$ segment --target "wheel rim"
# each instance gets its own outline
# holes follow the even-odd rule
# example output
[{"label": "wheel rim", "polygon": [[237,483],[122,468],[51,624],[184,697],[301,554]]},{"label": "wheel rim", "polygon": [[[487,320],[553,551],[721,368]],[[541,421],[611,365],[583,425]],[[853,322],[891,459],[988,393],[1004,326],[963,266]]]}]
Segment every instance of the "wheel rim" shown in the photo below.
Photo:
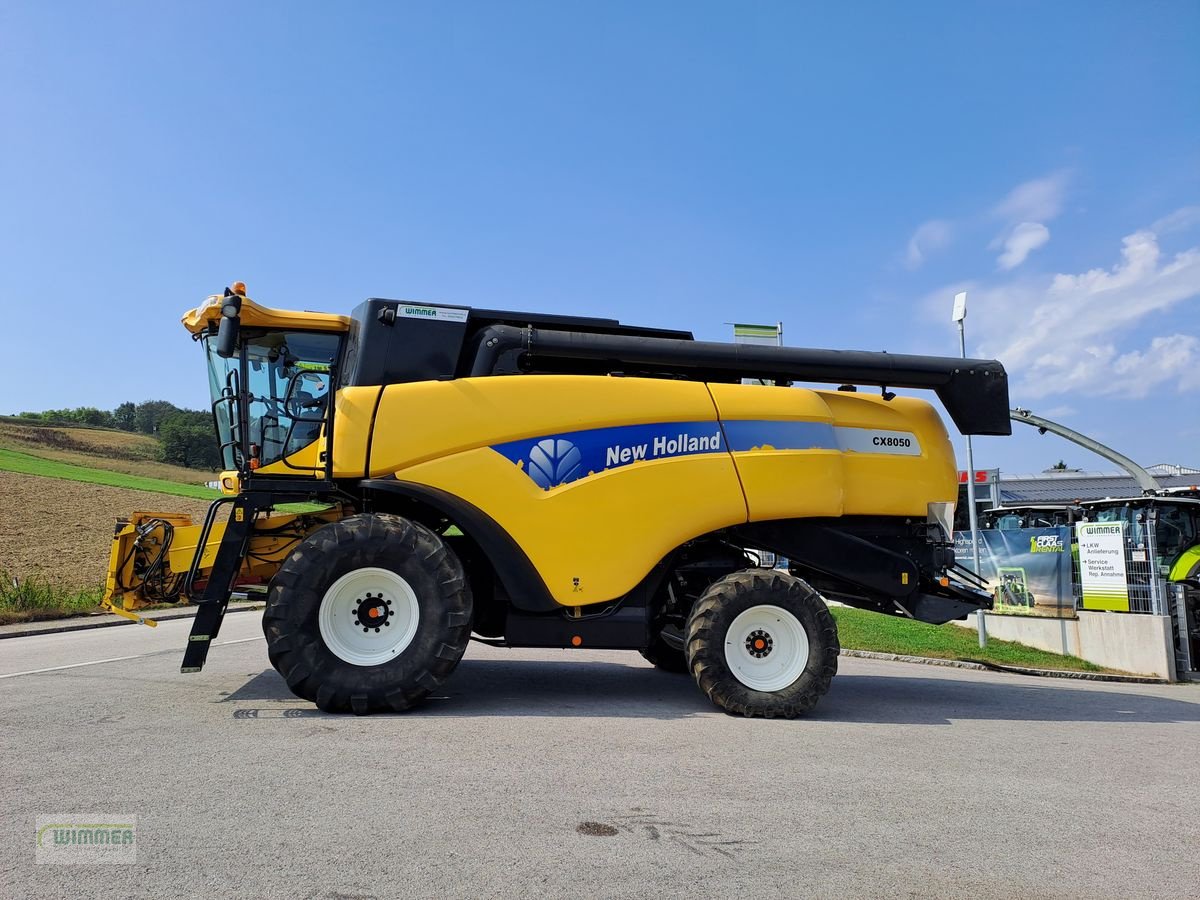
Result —
[{"label": "wheel rim", "polygon": [[416,594],[405,579],[391,570],[375,567],[364,567],[343,575],[328,588],[321,602],[318,619],[320,634],[329,650],[341,660],[359,666],[372,666],[387,662],[399,655],[409,646],[416,632],[420,615]]},{"label": "wheel rim", "polygon": [[746,610],[736,617],[726,632],[725,658],[731,672],[740,683],[754,690],[768,692],[782,690],[796,681],[804,671],[809,657],[809,642],[806,631],[795,615],[780,607],[772,605],[759,605]]}]

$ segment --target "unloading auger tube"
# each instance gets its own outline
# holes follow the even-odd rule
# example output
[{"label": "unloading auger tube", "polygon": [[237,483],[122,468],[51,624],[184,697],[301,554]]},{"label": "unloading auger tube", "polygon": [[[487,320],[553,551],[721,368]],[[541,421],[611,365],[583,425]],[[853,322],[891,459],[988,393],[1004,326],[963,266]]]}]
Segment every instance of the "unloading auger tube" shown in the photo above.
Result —
[{"label": "unloading auger tube", "polygon": [[1006,370],[997,360],[968,359],[873,352],[777,347],[632,336],[553,331],[492,324],[481,333],[471,376],[481,376],[520,370],[537,371],[564,360],[595,361],[607,369],[635,367],[662,373],[688,374],[702,371],[711,381],[750,377],[788,384],[796,381],[835,384],[927,389],[935,391],[961,433],[973,435],[1011,435]]},{"label": "unloading auger tube", "polygon": [[[201,524],[167,513],[136,513],[117,527],[105,603],[135,620],[140,605],[177,596],[199,603],[181,668],[198,672],[217,636],[232,592],[265,588],[264,630],[270,660],[296,694],[330,711],[402,710],[417,704],[449,676],[472,638],[510,647],[635,649],[659,669],[688,672],[716,705],[739,714],[789,717],[805,713],[825,693],[838,665],[837,629],[824,600],[939,624],[991,606],[991,593],[954,560],[952,527],[958,472],[946,427],[928,402],[894,393],[906,387],[934,391],[964,434],[1010,434],[1007,376],[998,361],[696,342],[688,332],[630,326],[611,320],[368,299],[349,316],[271,309],[252,302],[240,282],[184,316],[184,325],[206,350],[218,442],[225,460],[222,493]],[[786,559],[786,568],[765,568],[769,553]],[[799,381],[832,384],[837,389],[790,387]]]}]

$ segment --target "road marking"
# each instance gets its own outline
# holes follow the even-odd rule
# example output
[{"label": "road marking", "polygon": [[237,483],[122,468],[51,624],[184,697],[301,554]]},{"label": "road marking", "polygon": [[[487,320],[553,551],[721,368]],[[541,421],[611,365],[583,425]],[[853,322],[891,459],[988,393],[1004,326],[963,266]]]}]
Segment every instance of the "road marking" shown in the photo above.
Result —
[{"label": "road marking", "polygon": [[[27,671],[0,675],[0,680],[15,677],[53,672],[94,665],[149,657],[166,653],[177,652],[176,648],[170,648],[137,655],[91,661]],[[262,636],[243,639],[215,642],[214,646],[232,645],[251,641],[264,640]]]}]

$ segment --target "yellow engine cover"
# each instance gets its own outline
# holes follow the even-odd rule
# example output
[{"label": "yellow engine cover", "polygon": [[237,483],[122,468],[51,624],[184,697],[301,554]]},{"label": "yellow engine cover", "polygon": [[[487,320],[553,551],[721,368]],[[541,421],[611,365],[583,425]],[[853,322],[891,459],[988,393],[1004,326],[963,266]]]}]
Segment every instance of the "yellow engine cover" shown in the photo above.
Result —
[{"label": "yellow engine cover", "polygon": [[[928,403],[904,397],[889,402],[866,394],[635,378],[550,375],[476,378],[386,386],[378,400],[367,463],[370,477],[388,476],[444,490],[476,506],[502,526],[524,550],[559,604],[576,606],[608,601],[630,591],[671,549],[721,527],[768,519],[869,514],[926,516],[928,501],[953,501],[957,495],[955,463],[945,428]],[[335,439],[363,445],[339,419]]]}]

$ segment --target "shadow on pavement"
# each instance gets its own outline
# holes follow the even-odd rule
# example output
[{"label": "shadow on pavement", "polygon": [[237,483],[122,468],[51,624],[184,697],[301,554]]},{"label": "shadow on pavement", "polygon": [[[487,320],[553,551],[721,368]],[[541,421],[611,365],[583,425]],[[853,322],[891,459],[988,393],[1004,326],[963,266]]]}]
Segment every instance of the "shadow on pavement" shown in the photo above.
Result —
[{"label": "shadow on pavement", "polygon": [[[835,677],[831,691],[805,720],[835,723],[949,725],[956,720],[992,720],[1070,722],[1200,723],[1200,703],[1108,688],[1082,688],[1067,682],[1033,685],[1016,675],[1001,681],[981,681],[974,673],[926,678],[898,675],[845,673]],[[667,674],[644,666],[593,661],[581,662],[465,659],[446,683],[425,704],[400,716],[439,717],[467,716],[608,717],[672,719],[720,713],[685,675]],[[256,675],[221,701],[286,701],[286,708],[239,709],[238,718],[319,717],[327,715],[293,696],[277,672],[268,670]],[[1169,689],[1198,694],[1186,687]]]},{"label": "shadow on pavement", "polygon": [[[1013,676],[1011,681],[983,681],[965,676],[929,678],[872,674],[841,674],[834,679],[832,689],[810,716],[812,720],[882,724],[950,724],[955,720],[986,720],[1119,723],[1200,723],[1200,703],[1114,689],[1080,688],[1079,683],[1062,680],[1032,685],[1024,678]],[[1200,692],[1186,687],[1167,688],[1200,699]]]},{"label": "shadow on pavement", "polygon": [[[719,712],[685,675],[665,673],[645,666],[593,661],[583,662],[465,660],[461,662],[451,677],[421,706],[398,716],[494,716],[512,715],[550,717],[607,717],[672,719]],[[281,677],[273,669],[257,674],[222,701],[292,701],[300,707],[289,711],[289,716],[326,715],[294,697]],[[258,717],[276,717],[282,714],[262,711]]]}]

